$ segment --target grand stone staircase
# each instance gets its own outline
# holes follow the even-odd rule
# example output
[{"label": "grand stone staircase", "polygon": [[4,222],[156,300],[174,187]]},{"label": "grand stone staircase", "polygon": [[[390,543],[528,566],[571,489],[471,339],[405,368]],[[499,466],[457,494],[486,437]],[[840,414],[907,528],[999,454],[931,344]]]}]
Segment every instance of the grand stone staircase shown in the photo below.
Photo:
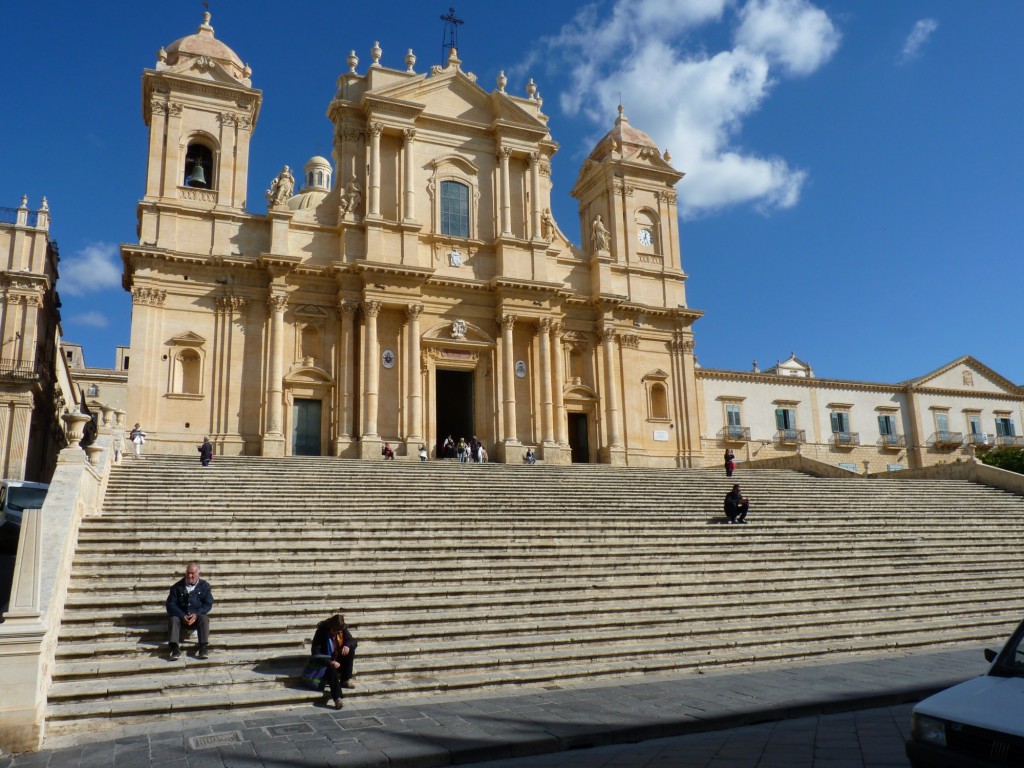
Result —
[{"label": "grand stone staircase", "polygon": [[[378,698],[433,691],[560,683],[664,671],[687,671],[925,646],[996,642],[1021,618],[1020,585],[1024,578],[1024,498],[959,481],[823,479],[778,470],[750,470],[736,474],[752,504],[749,526],[722,525],[721,500],[732,483],[720,469],[692,470],[345,461],[327,458],[218,457],[204,470],[195,459],[151,455],[114,469],[102,512],[82,524],[48,705],[50,734],[198,711],[307,704],[319,698],[296,684],[316,622],[342,607],[359,641],[356,696]],[[210,660],[166,660],[164,599],[190,559],[199,559],[215,593]]]}]

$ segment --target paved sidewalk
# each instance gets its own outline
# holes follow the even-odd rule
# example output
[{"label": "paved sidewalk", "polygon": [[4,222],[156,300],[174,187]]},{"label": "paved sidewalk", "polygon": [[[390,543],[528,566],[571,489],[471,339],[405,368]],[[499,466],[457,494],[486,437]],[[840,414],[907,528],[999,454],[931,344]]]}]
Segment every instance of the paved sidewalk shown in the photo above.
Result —
[{"label": "paved sidewalk", "polygon": [[450,695],[380,701],[350,695],[342,712],[313,706],[236,715],[204,716],[50,739],[43,751],[0,759],[0,768],[47,766],[58,768],[141,768],[148,765],[163,768],[298,768],[339,765],[354,768],[422,768],[496,760],[683,735],[820,714],[894,705],[913,700],[986,671],[981,646],[933,652],[915,652],[767,668],[624,679],[613,683],[461,696]]}]

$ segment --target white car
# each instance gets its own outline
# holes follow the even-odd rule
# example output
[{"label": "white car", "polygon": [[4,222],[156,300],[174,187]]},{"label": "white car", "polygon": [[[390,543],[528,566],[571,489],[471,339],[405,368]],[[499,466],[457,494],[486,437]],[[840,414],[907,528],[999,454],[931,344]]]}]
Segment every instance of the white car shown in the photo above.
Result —
[{"label": "white car", "polygon": [[32,509],[42,507],[48,488],[48,484],[18,480],[1,480],[0,485],[0,527],[9,529],[13,528],[20,529],[23,510],[27,508]]},{"label": "white car", "polygon": [[914,768],[991,768],[995,766],[1024,766],[1024,621],[1016,629],[1000,652],[986,648],[985,657],[992,664],[987,673],[936,694],[918,703],[913,709],[911,738],[906,745],[906,752]]}]

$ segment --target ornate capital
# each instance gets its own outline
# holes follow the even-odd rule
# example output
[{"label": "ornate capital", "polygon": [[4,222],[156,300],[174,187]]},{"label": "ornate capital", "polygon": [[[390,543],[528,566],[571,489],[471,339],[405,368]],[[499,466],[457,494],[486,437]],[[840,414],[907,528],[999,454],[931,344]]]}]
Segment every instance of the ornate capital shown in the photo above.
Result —
[{"label": "ornate capital", "polygon": [[617,339],[620,347],[634,349],[639,349],[640,337],[636,334],[620,334]]},{"label": "ornate capital", "polygon": [[166,102],[158,99],[155,97],[151,99],[150,105],[152,113],[162,115],[167,114],[168,110],[168,106]]},{"label": "ornate capital", "polygon": [[546,177],[550,177],[552,169],[549,161],[545,160],[539,164],[539,171],[540,175]]},{"label": "ornate capital", "polygon": [[507,160],[512,157],[512,152],[511,148],[505,147],[500,147],[497,154],[499,160]]},{"label": "ornate capital", "polygon": [[337,308],[339,319],[346,316],[350,318],[353,317],[356,311],[359,307],[359,303],[355,301],[345,300],[343,299],[338,301]]},{"label": "ornate capital", "polygon": [[673,204],[677,202],[677,193],[673,190],[662,190],[657,193],[658,199],[664,202]]},{"label": "ornate capital", "polygon": [[132,296],[133,304],[147,305],[152,306],[163,306],[167,294],[166,290],[162,290],[150,288],[136,288],[132,290]]},{"label": "ornate capital", "polygon": [[541,317],[538,322],[538,327],[541,332],[546,334],[550,332],[552,328],[553,322],[551,318],[547,317]]},{"label": "ornate capital", "polygon": [[611,343],[615,341],[616,337],[616,332],[614,326],[609,325],[601,327],[597,331],[597,335],[601,343]]},{"label": "ornate capital", "polygon": [[268,299],[268,306],[275,312],[282,312],[286,309],[288,302],[288,297],[283,294],[272,293]]},{"label": "ornate capital", "polygon": [[500,322],[502,326],[503,330],[511,332],[513,329],[516,320],[516,316],[511,314],[505,314],[500,317]]},{"label": "ornate capital", "polygon": [[403,135],[407,143],[411,143],[415,139],[416,133],[416,128],[407,128],[403,130]]},{"label": "ornate capital", "polygon": [[169,102],[168,107],[169,113],[176,116],[181,114],[183,110],[183,104],[175,102]]},{"label": "ornate capital", "polygon": [[239,121],[239,115],[231,112],[222,112],[218,114],[218,119],[222,125],[231,126],[236,126]]},{"label": "ornate capital", "polygon": [[560,338],[564,328],[562,321],[552,320],[551,323],[551,332],[554,338]]},{"label": "ornate capital", "polygon": [[615,193],[623,195],[628,197],[633,195],[635,191],[635,187],[621,182],[615,182],[613,188]]},{"label": "ornate capital", "polygon": [[369,318],[376,318],[379,314],[382,308],[383,304],[380,300],[368,300],[363,302],[362,307],[364,315]]},{"label": "ornate capital", "polygon": [[529,156],[531,167],[537,167],[541,158],[541,153],[538,151],[529,152]]},{"label": "ornate capital", "polygon": [[216,298],[216,306],[219,311],[226,312],[243,312],[249,307],[249,299],[237,296],[225,296]]},{"label": "ornate capital", "polygon": [[378,138],[382,135],[384,128],[382,124],[378,123],[373,123],[369,125],[369,132],[373,137]]},{"label": "ornate capital", "polygon": [[420,303],[411,303],[407,305],[405,312],[407,319],[412,320],[418,320],[424,310],[424,305]]}]

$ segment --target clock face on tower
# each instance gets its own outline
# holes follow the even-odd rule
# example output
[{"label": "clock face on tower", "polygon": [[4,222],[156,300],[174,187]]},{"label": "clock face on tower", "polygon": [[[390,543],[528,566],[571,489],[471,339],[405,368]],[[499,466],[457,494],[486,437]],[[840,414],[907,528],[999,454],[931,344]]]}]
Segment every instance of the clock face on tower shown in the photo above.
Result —
[{"label": "clock face on tower", "polygon": [[644,246],[651,246],[653,243],[653,238],[651,230],[646,228],[642,228],[644,229],[640,229],[638,235],[640,244]]}]

